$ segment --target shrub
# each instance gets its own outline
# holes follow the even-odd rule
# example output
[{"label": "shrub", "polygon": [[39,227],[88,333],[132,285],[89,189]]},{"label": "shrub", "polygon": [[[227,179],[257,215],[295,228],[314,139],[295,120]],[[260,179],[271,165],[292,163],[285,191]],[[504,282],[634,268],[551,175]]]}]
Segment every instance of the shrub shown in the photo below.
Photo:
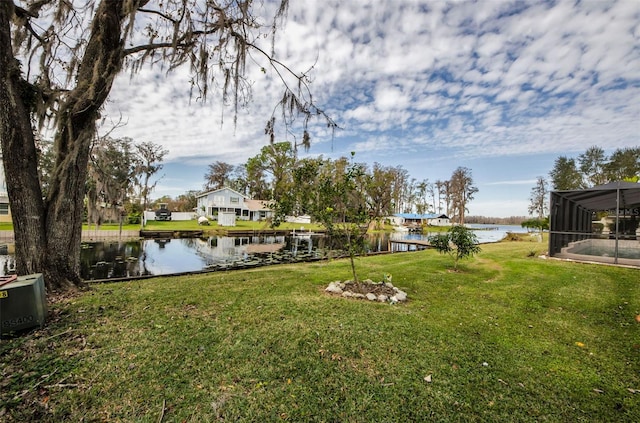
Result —
[{"label": "shrub", "polygon": [[599,223],[592,223],[592,232],[595,233],[600,234],[602,233],[604,228],[604,225],[605,224],[597,222]]},{"label": "shrub", "polygon": [[459,225],[451,228],[447,233],[439,234],[429,238],[429,243],[442,254],[447,253],[451,255],[454,259],[454,270],[457,270],[457,265],[459,260],[464,258],[473,256],[481,251],[477,237],[474,232],[463,226]]},{"label": "shrub", "polygon": [[129,214],[127,217],[128,224],[140,224],[141,222],[141,214],[139,213],[131,213],[133,214]]}]

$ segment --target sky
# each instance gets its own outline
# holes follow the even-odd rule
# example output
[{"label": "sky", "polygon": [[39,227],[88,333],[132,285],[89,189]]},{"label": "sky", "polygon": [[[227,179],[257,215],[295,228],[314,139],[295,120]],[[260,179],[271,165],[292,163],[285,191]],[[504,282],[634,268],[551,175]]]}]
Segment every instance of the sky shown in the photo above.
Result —
[{"label": "sky", "polygon": [[[299,157],[348,158],[355,151],[355,161],[403,168],[418,181],[447,180],[458,166],[469,167],[478,190],[467,214],[500,217],[528,215],[529,196],[538,176],[547,177],[557,156],[576,157],[595,144],[609,154],[619,148],[640,146],[640,2],[635,0],[609,1],[513,1],[492,0],[451,2],[408,0],[290,0],[289,11],[274,40],[276,58],[297,72],[308,71],[314,101],[341,127],[332,135],[321,122],[310,124],[311,148]],[[168,73],[158,65],[145,67],[135,75],[121,74],[116,80],[106,108],[106,127],[120,121],[111,135],[132,137],[136,142],[151,141],[169,150],[153,196],[177,196],[189,190],[201,190],[208,165],[220,161],[237,165],[258,154],[269,141],[263,129],[282,93],[282,83],[256,52],[247,61],[247,76],[252,85],[251,101],[238,111],[236,124],[233,111],[223,105],[214,91],[205,102],[190,93],[190,71],[180,68]],[[254,2],[254,11],[269,26],[274,2]],[[289,132],[280,130],[275,141],[300,141],[300,124]]]}]

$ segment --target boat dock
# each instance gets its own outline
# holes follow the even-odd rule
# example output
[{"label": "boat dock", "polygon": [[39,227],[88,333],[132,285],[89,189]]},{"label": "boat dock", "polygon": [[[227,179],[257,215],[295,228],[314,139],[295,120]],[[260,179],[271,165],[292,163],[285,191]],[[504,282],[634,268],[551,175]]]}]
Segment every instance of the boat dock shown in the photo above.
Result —
[{"label": "boat dock", "polygon": [[[432,248],[431,244],[426,240],[389,240],[389,244],[398,244],[410,246],[416,246],[416,248],[421,249]],[[392,251],[391,247],[389,250]]]}]

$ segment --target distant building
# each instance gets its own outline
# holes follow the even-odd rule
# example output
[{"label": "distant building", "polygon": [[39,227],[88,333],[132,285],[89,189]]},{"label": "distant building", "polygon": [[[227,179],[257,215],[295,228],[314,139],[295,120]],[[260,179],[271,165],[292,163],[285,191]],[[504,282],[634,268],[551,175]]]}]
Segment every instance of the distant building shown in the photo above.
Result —
[{"label": "distant building", "polygon": [[6,181],[3,164],[2,155],[0,151],[0,222],[12,222],[11,212],[7,190]]},{"label": "distant building", "polygon": [[272,216],[273,212],[268,206],[268,202],[261,200],[254,200],[230,188],[223,188],[215,190],[204,192],[196,196],[197,204],[197,212],[198,216],[206,216],[217,220],[218,214],[223,213],[233,212],[238,220],[257,221],[264,220]]},{"label": "distant building", "polygon": [[398,213],[389,218],[393,225],[398,226],[417,226],[425,224],[432,226],[451,226],[450,218],[443,214],[426,214],[404,213]]}]

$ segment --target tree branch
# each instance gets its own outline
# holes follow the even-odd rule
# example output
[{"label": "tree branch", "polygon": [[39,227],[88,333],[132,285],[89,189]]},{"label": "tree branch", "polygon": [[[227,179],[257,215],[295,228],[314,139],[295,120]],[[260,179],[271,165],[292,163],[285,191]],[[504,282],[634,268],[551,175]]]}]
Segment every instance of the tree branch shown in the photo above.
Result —
[{"label": "tree branch", "polygon": [[[317,107],[313,101],[311,93],[307,83],[304,79],[307,74],[298,75],[291,70],[288,66],[276,59],[267,53],[261,48],[254,44],[248,41],[240,34],[235,31],[231,31],[231,35],[239,40],[248,47],[253,49],[261,54],[267,59],[285,87],[286,92],[290,93],[293,97],[288,100],[294,100],[297,110],[306,115],[305,124],[305,129],[309,117],[314,114],[322,116],[326,121],[328,126],[334,130],[340,128],[335,121],[328,116],[325,111]],[[278,67],[280,67],[295,78],[298,82],[298,92],[300,92],[300,87],[303,87],[309,97],[308,101],[303,98],[305,104],[301,103],[298,97],[290,87]],[[286,93],[282,100],[278,104],[284,108],[288,97]]]}]

